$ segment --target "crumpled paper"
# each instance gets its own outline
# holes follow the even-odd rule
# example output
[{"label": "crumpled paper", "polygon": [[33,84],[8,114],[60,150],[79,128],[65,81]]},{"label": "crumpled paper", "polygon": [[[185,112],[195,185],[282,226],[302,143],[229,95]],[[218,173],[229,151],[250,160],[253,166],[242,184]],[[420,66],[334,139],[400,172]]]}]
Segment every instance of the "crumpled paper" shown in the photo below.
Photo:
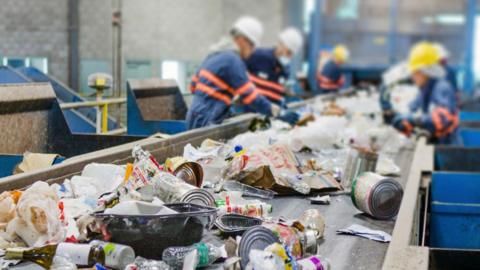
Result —
[{"label": "crumpled paper", "polygon": [[48,242],[62,242],[65,238],[65,230],[60,219],[60,211],[58,207],[58,198],[54,189],[44,182],[36,182],[31,187],[26,190],[20,198],[17,205],[16,212],[17,216],[7,225],[7,233],[13,236],[16,234],[29,246],[41,246]]},{"label": "crumpled paper", "polygon": [[338,235],[339,234],[345,234],[358,236],[366,238],[372,240],[387,243],[391,241],[391,235],[385,232],[378,230],[373,230],[363,226],[356,224],[354,224],[344,229],[341,229],[337,230]]}]

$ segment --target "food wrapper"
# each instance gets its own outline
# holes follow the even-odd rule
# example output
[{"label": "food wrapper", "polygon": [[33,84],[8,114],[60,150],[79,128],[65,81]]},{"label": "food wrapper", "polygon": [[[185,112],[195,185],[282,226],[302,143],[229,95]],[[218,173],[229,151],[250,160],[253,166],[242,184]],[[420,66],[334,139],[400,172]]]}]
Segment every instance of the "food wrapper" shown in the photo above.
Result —
[{"label": "food wrapper", "polygon": [[[254,187],[273,190],[284,195],[293,194],[300,194],[291,187],[291,185],[282,176],[286,174],[291,175],[298,175],[302,174],[299,168],[297,159],[288,146],[283,144],[275,144],[268,147],[261,148],[253,152],[248,155],[248,161],[244,169],[235,173],[225,175],[227,179],[235,180]],[[310,186],[311,190],[315,192],[324,191],[333,191],[341,189],[339,185],[332,174],[318,174],[313,171],[302,175],[302,180]]]},{"label": "food wrapper", "polygon": [[60,216],[60,211],[58,207],[58,198],[54,189],[44,182],[36,182],[22,194],[18,202],[16,210],[17,216],[7,225],[7,232],[15,233],[25,241],[28,246],[39,246],[52,242],[57,243],[63,241],[65,237],[65,230],[62,223],[59,218]]}]

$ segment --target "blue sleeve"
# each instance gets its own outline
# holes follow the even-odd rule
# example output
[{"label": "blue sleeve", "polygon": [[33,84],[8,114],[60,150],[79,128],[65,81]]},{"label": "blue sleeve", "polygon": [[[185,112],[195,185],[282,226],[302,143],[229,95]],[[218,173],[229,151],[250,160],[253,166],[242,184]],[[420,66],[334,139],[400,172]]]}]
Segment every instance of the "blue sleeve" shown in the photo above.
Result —
[{"label": "blue sleeve", "polygon": [[241,100],[243,104],[249,107],[254,111],[266,115],[271,115],[271,104],[268,99],[259,94],[255,91],[255,87],[248,77],[246,67],[242,61],[232,61],[232,65],[229,66],[229,77],[231,78],[230,85],[234,90],[236,94]]},{"label": "blue sleeve", "polygon": [[430,110],[429,114],[423,115],[420,121],[421,126],[426,129],[437,138],[441,138],[450,134],[458,125],[458,117],[455,94],[453,89],[449,83],[445,81],[441,81],[435,85],[435,88],[433,89],[430,103]]},{"label": "blue sleeve", "polygon": [[447,79],[450,83],[452,87],[455,92],[458,91],[458,85],[455,70],[450,67],[447,67]]}]

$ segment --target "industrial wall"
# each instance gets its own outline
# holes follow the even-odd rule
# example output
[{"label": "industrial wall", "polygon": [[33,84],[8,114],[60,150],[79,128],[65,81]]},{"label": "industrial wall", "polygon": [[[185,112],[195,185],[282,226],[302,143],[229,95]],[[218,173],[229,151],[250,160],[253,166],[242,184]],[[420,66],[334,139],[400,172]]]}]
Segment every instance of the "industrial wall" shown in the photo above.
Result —
[{"label": "industrial wall", "polygon": [[53,74],[63,81],[66,81],[68,77],[68,51],[67,40],[68,36],[67,29],[67,0],[49,0],[45,1],[25,0],[0,0],[0,56],[25,58],[26,57],[47,57],[49,61],[48,66],[49,72]]},{"label": "industrial wall", "polygon": [[[86,78],[92,72],[112,72],[113,41],[112,36],[112,12],[118,3],[121,2],[122,24],[123,78],[137,78],[160,76],[161,63],[165,60],[180,61],[188,71],[192,69],[204,58],[209,46],[227,32],[232,22],[240,15],[249,14],[256,16],[264,22],[265,30],[264,44],[273,45],[276,41],[276,35],[284,27],[285,4],[288,0],[200,0],[145,0],[125,1],[111,0],[107,1],[89,0],[79,0],[78,4],[79,24],[79,89],[88,93]],[[48,61],[48,73],[67,83],[69,70],[68,63],[69,50],[68,41],[68,0],[50,0],[46,1],[30,0],[0,0],[0,57],[46,57]]]}]

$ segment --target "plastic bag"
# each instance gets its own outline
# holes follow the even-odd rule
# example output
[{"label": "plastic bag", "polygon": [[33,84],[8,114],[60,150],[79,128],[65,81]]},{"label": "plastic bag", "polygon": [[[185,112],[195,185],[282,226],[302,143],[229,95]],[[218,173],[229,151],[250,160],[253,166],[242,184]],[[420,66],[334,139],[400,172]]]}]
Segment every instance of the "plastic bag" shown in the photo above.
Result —
[{"label": "plastic bag", "polygon": [[281,269],[285,269],[285,264],[281,258],[271,252],[253,249],[249,254],[249,263],[246,268],[248,270],[264,270]]},{"label": "plastic bag", "polygon": [[53,263],[50,269],[53,270],[77,270],[77,267],[75,263],[74,263],[69,259],[65,257],[61,256],[55,256],[53,259]]},{"label": "plastic bag", "polygon": [[0,196],[0,223],[7,223],[15,217],[15,209],[16,205],[14,200],[10,192],[4,191],[6,192],[1,193]]},{"label": "plastic bag", "polygon": [[26,242],[28,246],[41,246],[48,242],[62,242],[65,238],[65,229],[60,219],[60,211],[58,207],[58,198],[54,189],[44,182],[37,182],[25,191],[18,202],[16,210],[18,216],[7,225],[7,232],[15,233],[19,236]]},{"label": "plastic bag", "polygon": [[134,263],[130,264],[125,267],[125,270],[169,270],[171,269],[166,263],[162,261],[152,260],[146,259],[142,257],[136,257]]}]

